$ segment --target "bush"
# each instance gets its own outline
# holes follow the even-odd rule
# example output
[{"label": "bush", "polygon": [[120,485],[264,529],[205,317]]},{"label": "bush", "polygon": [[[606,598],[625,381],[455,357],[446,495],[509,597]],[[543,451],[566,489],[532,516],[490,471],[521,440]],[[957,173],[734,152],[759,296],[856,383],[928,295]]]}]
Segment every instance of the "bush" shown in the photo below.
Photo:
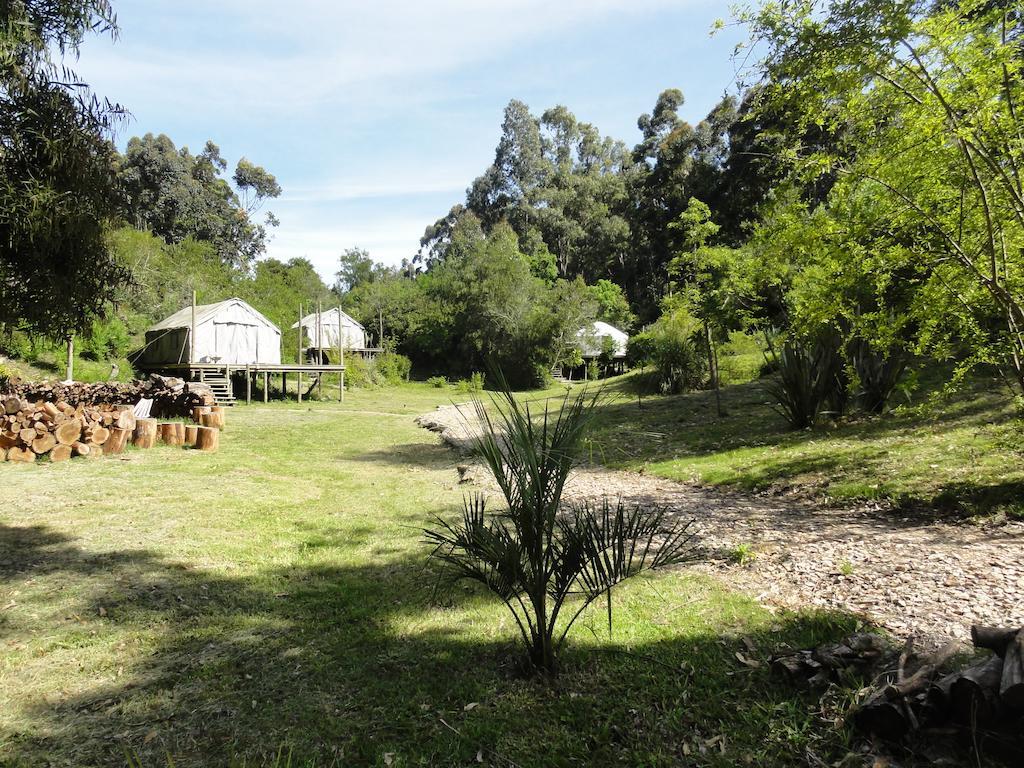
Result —
[{"label": "bush", "polygon": [[16,382],[19,380],[17,373],[14,369],[1,363],[0,364],[0,393],[6,390],[9,384]]},{"label": "bush", "polygon": [[394,352],[384,352],[376,358],[375,363],[379,378],[384,383],[396,385],[408,380],[411,370],[411,362],[408,357]]},{"label": "bush", "polygon": [[442,563],[452,580],[473,579],[495,594],[512,613],[532,669],[552,677],[558,670],[558,655],[573,624],[593,602],[606,599],[609,628],[612,614],[611,590],[618,584],[644,571],[676,565],[699,556],[691,541],[690,522],[669,514],[664,508],[627,508],[621,500],[575,503],[563,510],[561,494],[573,467],[583,459],[587,435],[599,400],[581,394],[565,403],[561,409],[534,414],[506,389],[494,401],[496,416],[492,417],[481,402],[476,403],[477,416],[485,428],[473,446],[502,491],[506,508],[495,514],[488,513],[482,493],[465,500],[463,516],[457,523],[437,517],[435,527],[424,532],[434,547],[432,556]]},{"label": "bush", "polygon": [[29,338],[25,334],[18,331],[11,330],[5,338],[0,339],[0,351],[12,358],[19,360],[30,360],[33,353],[33,348]]},{"label": "bush", "polygon": [[448,382],[447,378],[443,376],[432,376],[427,379],[427,383],[431,386],[435,388],[444,388],[447,386]]},{"label": "bush", "polygon": [[643,366],[650,365],[655,367],[659,389],[665,394],[675,394],[699,387],[705,376],[706,360],[700,349],[698,339],[701,329],[700,323],[684,309],[677,309],[664,315],[646,331],[632,338],[629,347],[629,356],[634,363]]},{"label": "bush", "polygon": [[474,372],[469,379],[462,379],[457,382],[457,387],[459,392],[468,393],[480,392],[484,389],[485,383],[485,379],[483,373],[479,372]]},{"label": "bush", "polygon": [[374,364],[362,356],[353,354],[345,357],[345,381],[347,386],[355,388],[369,388],[379,385],[379,375]]},{"label": "bush", "polygon": [[114,316],[104,321],[95,321],[89,333],[79,342],[82,357],[94,361],[101,361],[126,357],[131,348],[131,339],[127,328],[120,318]]},{"label": "bush", "polygon": [[842,376],[842,360],[833,345],[826,343],[817,343],[809,345],[794,341],[787,341],[778,357],[779,369],[778,378],[768,382],[764,387],[777,403],[775,410],[781,414],[794,429],[804,429],[814,426],[826,403],[831,400],[834,405],[843,402],[846,389]]}]

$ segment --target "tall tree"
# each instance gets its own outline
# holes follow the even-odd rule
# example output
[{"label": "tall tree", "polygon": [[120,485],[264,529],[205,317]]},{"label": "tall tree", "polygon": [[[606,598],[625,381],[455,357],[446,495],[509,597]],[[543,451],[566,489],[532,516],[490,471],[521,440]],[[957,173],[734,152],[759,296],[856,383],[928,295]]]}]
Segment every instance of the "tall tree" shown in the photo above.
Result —
[{"label": "tall tree", "polygon": [[808,153],[800,169],[807,174],[833,173],[839,180],[835,194],[846,199],[874,198],[877,232],[903,247],[882,249],[881,254],[914,255],[913,273],[929,276],[922,289],[929,294],[932,314],[928,335],[932,341],[960,337],[968,363],[995,362],[1024,394],[1024,186],[1024,128],[1020,111],[1024,93],[1024,61],[1019,53],[1023,19],[1014,4],[977,0],[943,3],[912,0],[884,3],[856,0],[833,2],[809,1],[789,4],[770,3],[741,13],[759,50],[766,52],[761,67],[769,84],[763,96],[772,109],[790,108],[806,122],[843,134],[838,145]]},{"label": "tall tree", "polygon": [[127,276],[112,256],[104,237],[104,223],[116,213],[117,200],[110,135],[124,110],[97,99],[63,63],[65,54],[76,53],[87,32],[116,34],[116,19],[106,0],[25,0],[0,3],[0,324],[21,326],[50,337],[88,328]]},{"label": "tall tree", "polygon": [[125,216],[136,227],[149,229],[170,243],[180,242],[188,237],[211,243],[224,263],[247,270],[266,247],[267,226],[276,226],[278,220],[269,213],[262,225],[251,217],[267,199],[279,196],[282,191],[273,175],[242,157],[233,176],[237,191],[222,175],[228,167],[216,145],[208,141],[200,154],[195,156],[185,147],[178,149],[167,135],[146,134],[129,140],[126,150],[119,163],[119,177],[125,192]]}]

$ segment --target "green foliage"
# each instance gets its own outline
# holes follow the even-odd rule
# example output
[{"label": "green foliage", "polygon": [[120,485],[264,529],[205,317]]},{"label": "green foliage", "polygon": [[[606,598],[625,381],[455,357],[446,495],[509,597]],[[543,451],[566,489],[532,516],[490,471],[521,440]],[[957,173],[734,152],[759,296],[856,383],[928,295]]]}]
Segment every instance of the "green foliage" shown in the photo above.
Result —
[{"label": "green foliage", "polygon": [[0,325],[15,325],[30,332],[56,338],[87,329],[93,318],[102,314],[126,276],[111,256],[103,238],[104,224],[116,214],[118,201],[113,166],[112,133],[123,116],[122,109],[93,98],[88,89],[68,67],[64,57],[74,55],[87,32],[114,33],[115,23],[109,4],[101,0],[70,0],[58,3],[41,0],[0,4],[0,256]]},{"label": "green foliage", "polygon": [[632,311],[624,291],[620,286],[607,279],[601,279],[589,288],[597,307],[596,319],[606,322],[628,333],[636,320],[636,316]]},{"label": "green foliage", "polygon": [[[815,213],[822,225],[823,269],[853,290],[841,292],[866,316],[840,331],[869,343],[880,356],[891,359],[894,342],[939,356],[961,358],[971,365],[994,363],[1024,391],[1024,204],[1019,183],[1024,153],[1019,105],[1024,94],[1024,63],[1019,55],[1021,16],[1004,4],[973,0],[954,4],[858,2],[767,4],[739,15],[750,27],[754,47],[765,54],[759,66],[773,83],[762,95],[767,110],[787,109],[805,125],[823,126],[837,140],[801,158],[798,168],[805,178],[835,180],[825,206]],[[893,340],[894,326],[903,333]],[[866,292],[871,302],[858,301]]]},{"label": "green foliage", "polygon": [[448,386],[448,381],[446,377],[442,376],[431,376],[426,380],[429,385],[435,388],[442,389]]},{"label": "green foliage", "polygon": [[[222,176],[227,166],[216,145],[208,141],[203,152],[195,156],[185,147],[178,149],[168,136],[149,134],[129,140],[125,153],[119,160],[118,181],[125,194],[124,216],[136,228],[149,230],[172,245],[190,238],[212,245],[218,256],[226,264],[247,270],[265,249],[267,234],[264,226],[252,220],[251,216],[267,198],[280,196],[281,189],[272,175],[243,158],[239,162],[233,178],[242,198]],[[268,214],[265,224],[276,227],[277,219]]]},{"label": "green foliage", "polygon": [[84,358],[95,361],[105,361],[109,359],[126,357],[132,346],[132,339],[126,326],[122,320],[116,315],[102,321],[94,321],[89,333],[80,340],[79,344],[80,352]]},{"label": "green foliage", "polygon": [[474,371],[468,379],[461,379],[456,383],[457,388],[460,393],[475,393],[483,391],[485,387],[485,379],[483,373]]},{"label": "green foliage", "polygon": [[17,372],[12,368],[0,362],[0,392],[2,392],[6,389],[8,385],[18,380]]},{"label": "green foliage", "polygon": [[658,389],[664,393],[674,394],[700,386],[704,379],[706,361],[700,350],[698,341],[701,331],[700,323],[684,308],[680,307],[662,317],[645,331],[630,338],[629,357],[638,365],[655,367]]},{"label": "green foliage", "polygon": [[814,426],[829,400],[837,396],[837,389],[845,388],[841,378],[842,362],[834,347],[830,344],[821,342],[810,344],[787,340],[779,355],[779,372],[777,378],[766,383],[765,388],[777,403],[777,410],[787,421],[793,429],[804,429]]},{"label": "green foliage", "polygon": [[386,351],[376,357],[374,361],[378,374],[384,383],[395,385],[407,381],[411,372],[412,363],[408,357],[391,351]]},{"label": "green foliage", "polygon": [[482,494],[465,500],[462,520],[452,525],[439,517],[436,528],[424,531],[434,547],[433,556],[445,566],[452,578],[478,581],[499,598],[513,616],[532,668],[551,677],[558,672],[558,655],[573,624],[594,601],[605,597],[610,632],[612,628],[611,588],[636,574],[681,563],[693,557],[688,523],[673,521],[665,510],[628,509],[621,503],[573,504],[568,514],[561,514],[561,496],[571,470],[582,458],[585,439],[598,401],[583,394],[564,401],[559,411],[534,414],[506,389],[494,403],[498,414],[496,423],[480,401],[476,402],[477,417],[486,428],[474,447],[498,484],[507,506],[500,514],[489,515]]}]

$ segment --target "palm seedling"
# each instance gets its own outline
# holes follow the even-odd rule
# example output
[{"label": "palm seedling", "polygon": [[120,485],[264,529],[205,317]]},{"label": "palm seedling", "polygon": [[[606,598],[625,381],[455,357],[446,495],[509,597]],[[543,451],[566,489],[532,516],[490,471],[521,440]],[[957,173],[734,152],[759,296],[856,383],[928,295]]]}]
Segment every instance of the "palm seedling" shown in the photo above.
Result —
[{"label": "palm seedling", "polygon": [[468,579],[482,584],[501,599],[515,619],[532,668],[550,676],[557,672],[557,657],[574,623],[595,600],[605,597],[610,631],[612,616],[611,591],[616,584],[643,571],[678,564],[693,557],[691,521],[679,521],[663,509],[628,508],[621,502],[580,503],[563,507],[561,500],[568,477],[581,458],[599,398],[580,394],[570,399],[568,393],[557,411],[545,407],[540,415],[516,401],[507,389],[493,399],[496,414],[493,418],[479,399],[474,406],[481,429],[473,447],[496,480],[506,507],[493,515],[487,511],[485,498],[479,494],[465,498],[462,520],[454,524],[438,519],[438,527],[425,532],[436,557],[453,580]]}]

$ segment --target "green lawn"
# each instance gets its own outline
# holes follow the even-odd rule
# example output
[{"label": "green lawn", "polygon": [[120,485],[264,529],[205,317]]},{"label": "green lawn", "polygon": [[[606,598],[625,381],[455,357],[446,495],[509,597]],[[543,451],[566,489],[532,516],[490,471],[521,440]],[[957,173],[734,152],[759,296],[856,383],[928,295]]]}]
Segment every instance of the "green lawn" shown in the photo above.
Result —
[{"label": "green lawn", "polygon": [[723,387],[724,417],[717,417],[713,392],[638,398],[626,376],[607,384],[613,400],[602,410],[594,445],[595,460],[609,465],[643,471],[676,480],[735,488],[746,491],[793,490],[840,503],[884,498],[904,509],[920,508],[968,515],[1002,513],[1024,517],[1024,426],[1004,385],[996,380],[977,380],[969,391],[940,400],[928,408],[920,408],[934,390],[923,386],[912,403],[899,404],[895,411],[882,417],[857,417],[842,423],[793,432],[773,409],[760,381]]},{"label": "green lawn", "polygon": [[287,404],[234,408],[217,455],[165,448],[128,452],[124,458],[30,466],[0,465],[0,764],[7,766],[123,765],[128,751],[146,765],[269,765],[279,749],[292,754],[291,765],[630,765],[804,765],[809,751],[828,761],[844,754],[845,736],[818,718],[816,704],[769,680],[766,668],[742,666],[734,654],[763,658],[779,642],[807,645],[840,635],[852,625],[847,617],[773,615],[709,577],[679,571],[638,580],[617,594],[615,633],[609,638],[601,609],[574,630],[562,677],[552,685],[518,675],[514,627],[494,600],[474,589],[435,590],[420,529],[435,515],[452,515],[460,502],[453,455],[409,417],[453,397],[452,392],[421,385],[350,394],[344,404]]}]

